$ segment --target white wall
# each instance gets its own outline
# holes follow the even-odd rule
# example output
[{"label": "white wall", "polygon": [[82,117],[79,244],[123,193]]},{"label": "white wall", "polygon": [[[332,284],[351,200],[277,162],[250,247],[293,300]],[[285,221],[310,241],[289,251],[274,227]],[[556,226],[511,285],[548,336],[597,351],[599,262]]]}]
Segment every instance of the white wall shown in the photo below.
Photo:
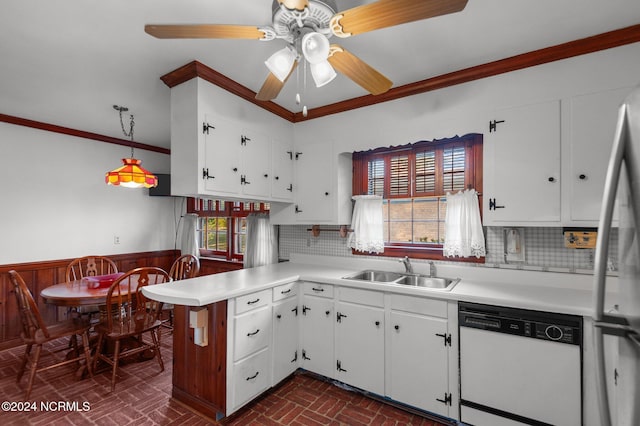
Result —
[{"label": "white wall", "polygon": [[[16,263],[69,258],[92,254],[104,255],[170,249],[174,248],[175,221],[179,218],[183,199],[171,197],[148,197],[148,189],[131,189],[109,186],[104,183],[104,173],[121,165],[121,159],[130,155],[130,148],[0,122],[0,264]],[[135,157],[143,161],[143,166],[154,173],[169,173],[169,155],[136,149]],[[113,244],[116,234],[120,239],[120,244]]]},{"label": "white wall", "polygon": [[[620,47],[512,72],[442,89],[296,124],[294,131],[296,143],[304,141],[335,141],[337,152],[350,152],[392,145],[399,145],[424,140],[440,139],[468,133],[487,133],[493,110],[511,106],[531,104],[552,99],[567,99],[576,95],[623,87],[632,87],[640,83],[640,42]],[[568,101],[562,110],[564,126],[568,117]]]}]

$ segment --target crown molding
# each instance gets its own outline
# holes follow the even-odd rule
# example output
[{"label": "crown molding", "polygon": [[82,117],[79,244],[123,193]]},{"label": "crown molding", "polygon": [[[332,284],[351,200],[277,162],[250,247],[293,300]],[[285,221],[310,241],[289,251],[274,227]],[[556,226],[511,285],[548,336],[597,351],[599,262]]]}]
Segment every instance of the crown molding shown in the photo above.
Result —
[{"label": "crown molding", "polygon": [[560,44],[449,73],[393,88],[380,95],[366,95],[315,108],[308,110],[307,118],[300,112],[292,112],[271,101],[259,101],[255,99],[255,92],[201,63],[197,61],[193,61],[161,77],[162,81],[170,88],[196,77],[199,77],[228,91],[286,120],[295,123],[309,120],[398,99],[509,72],[629,44],[640,42],[640,24]]},{"label": "crown molding", "polygon": [[51,124],[3,114],[0,114],[0,122],[3,122],[61,134],[104,142],[128,147],[132,147],[136,149],[151,151],[160,153],[170,155],[170,149],[131,141],[127,140],[94,133]]}]

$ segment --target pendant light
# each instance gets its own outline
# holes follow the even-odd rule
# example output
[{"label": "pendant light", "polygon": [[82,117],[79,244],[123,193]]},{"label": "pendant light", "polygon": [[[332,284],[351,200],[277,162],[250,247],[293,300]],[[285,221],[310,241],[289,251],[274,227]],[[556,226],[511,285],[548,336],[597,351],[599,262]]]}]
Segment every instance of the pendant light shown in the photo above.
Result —
[{"label": "pendant light", "polygon": [[105,182],[110,185],[127,187],[128,188],[147,188],[156,187],[158,183],[157,177],[153,174],[145,169],[141,165],[142,161],[134,158],[133,136],[134,132],[134,117],[130,114],[130,129],[128,133],[125,129],[123,122],[122,113],[128,111],[128,108],[114,105],[113,108],[119,111],[120,121],[122,130],[125,136],[131,138],[131,157],[122,159],[124,165],[106,173],[105,178]]}]

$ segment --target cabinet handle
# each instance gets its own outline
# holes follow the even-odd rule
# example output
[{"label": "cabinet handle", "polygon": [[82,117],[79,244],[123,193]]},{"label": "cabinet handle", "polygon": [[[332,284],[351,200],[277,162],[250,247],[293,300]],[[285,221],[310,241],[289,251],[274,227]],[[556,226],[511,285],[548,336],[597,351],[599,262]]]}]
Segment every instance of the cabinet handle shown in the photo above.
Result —
[{"label": "cabinet handle", "polygon": [[549,176],[548,181],[552,183],[555,182],[556,179],[554,177],[550,177]]},{"label": "cabinet handle", "polygon": [[286,294],[291,292],[291,289],[290,288],[286,290],[282,290],[281,293],[282,294]]},{"label": "cabinet handle", "polygon": [[295,208],[295,213],[301,213],[302,211],[302,209],[301,211],[296,203]]},{"label": "cabinet handle", "polygon": [[341,365],[341,361],[337,360],[337,371],[342,372],[347,372],[347,370],[342,368]]},{"label": "cabinet handle", "polygon": [[298,314],[298,308],[297,306],[290,311],[295,313],[295,316],[299,315]]},{"label": "cabinet handle", "polygon": [[451,334],[445,334],[447,333],[442,334],[436,333],[435,335],[444,339],[444,346],[451,346]]},{"label": "cabinet handle", "polygon": [[239,170],[237,169],[239,168],[236,167],[232,168],[233,173],[234,172],[237,172]]},{"label": "cabinet handle", "polygon": [[277,319],[281,319],[282,315],[281,317],[281,314],[277,314],[276,317]]},{"label": "cabinet handle", "polygon": [[241,175],[241,184],[246,184],[244,185],[250,184],[250,182],[246,180],[246,175]]},{"label": "cabinet handle", "polygon": [[451,405],[452,403],[452,395],[449,393],[445,393],[444,399],[442,399],[436,398],[437,401],[445,404],[446,405]]},{"label": "cabinet handle", "polygon": [[376,328],[377,327],[381,326],[380,325],[380,321],[375,321]]},{"label": "cabinet handle", "polygon": [[400,327],[398,326],[400,325],[395,325],[394,328],[397,332],[398,331]]},{"label": "cabinet handle", "polygon": [[328,196],[329,194],[329,192],[325,192],[325,196]]},{"label": "cabinet handle", "polygon": [[275,176],[274,178],[275,180],[279,180],[279,176]]},{"label": "cabinet handle", "polygon": [[268,174],[264,174],[264,177],[267,178],[268,178]]},{"label": "cabinet handle", "polygon": [[250,305],[254,304],[260,301],[260,298],[256,298],[258,299],[251,301],[247,301],[247,304]]},{"label": "cabinet handle", "polygon": [[305,305],[303,305],[302,310],[303,315],[306,315],[306,313],[308,310],[312,310],[310,308]]},{"label": "cabinet handle", "polygon": [[256,329],[256,331],[251,333],[247,333],[247,337],[255,336],[255,335],[259,333],[260,329]]},{"label": "cabinet handle", "polygon": [[213,179],[216,177],[209,175],[209,169],[207,168],[203,168],[202,174],[202,178],[205,179]]},{"label": "cabinet handle", "polygon": [[209,124],[205,122],[203,122],[203,134],[209,134],[209,129],[215,129],[215,127],[214,126]]},{"label": "cabinet handle", "polygon": [[312,288],[313,291],[318,292],[322,292],[325,290],[322,288],[314,288],[316,287]]},{"label": "cabinet handle", "polygon": [[259,372],[256,372],[253,376],[247,377],[246,380],[249,381],[255,379],[259,374]]},{"label": "cabinet handle", "polygon": [[584,180],[588,177],[584,174],[581,174],[578,176],[580,180]]},{"label": "cabinet handle", "polygon": [[301,152],[295,152],[295,159],[298,160],[300,155],[304,154]]},{"label": "cabinet handle", "polygon": [[242,145],[246,146],[246,142],[252,140],[246,136],[242,135],[241,138],[241,145]]},{"label": "cabinet handle", "polygon": [[504,205],[500,206],[496,205],[496,199],[494,198],[490,198],[489,201],[489,210],[495,210],[499,208],[505,208],[505,206]]},{"label": "cabinet handle", "polygon": [[294,358],[291,361],[291,363],[297,362],[298,357],[297,350],[296,350],[294,354]]},{"label": "cabinet handle", "polygon": [[328,311],[325,311],[325,315],[328,316],[330,315],[330,310],[326,310]]},{"label": "cabinet handle", "polygon": [[337,322],[341,323],[341,319],[347,317],[347,315],[345,315],[339,312],[337,312]]},{"label": "cabinet handle", "polygon": [[302,359],[305,360],[311,360],[311,358],[307,357],[307,355],[305,350],[302,350]]},{"label": "cabinet handle", "polygon": [[285,188],[289,191],[292,192],[293,188],[291,183],[288,188]]}]

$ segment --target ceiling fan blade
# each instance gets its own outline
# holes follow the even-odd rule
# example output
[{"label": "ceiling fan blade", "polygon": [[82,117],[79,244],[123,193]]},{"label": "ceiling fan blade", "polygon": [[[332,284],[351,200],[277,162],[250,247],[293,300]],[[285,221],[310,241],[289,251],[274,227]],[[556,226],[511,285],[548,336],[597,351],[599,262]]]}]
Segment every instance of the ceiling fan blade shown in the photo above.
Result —
[{"label": "ceiling fan blade", "polygon": [[328,61],[333,67],[372,94],[377,95],[381,94],[389,90],[393,84],[389,79],[363,61],[340,46],[332,44]]},{"label": "ceiling fan blade", "polygon": [[340,37],[346,37],[383,28],[421,20],[437,16],[458,12],[464,9],[468,0],[379,0],[379,1],[359,6],[336,14],[331,21],[331,29],[334,34]]},{"label": "ceiling fan blade", "polygon": [[269,101],[275,99],[279,94],[282,89],[299,63],[295,60],[287,78],[282,82],[273,74],[270,72],[263,84],[261,88],[255,97],[257,100],[264,101]]},{"label": "ceiling fan blade", "polygon": [[292,10],[296,10],[301,11],[305,10],[303,9],[308,6],[308,0],[278,0],[279,5],[284,5],[287,9]]},{"label": "ceiling fan blade", "polygon": [[157,38],[165,39],[182,38],[196,38],[219,39],[259,39],[264,38],[265,33],[254,26],[206,24],[192,25],[158,25],[152,24],[150,25],[145,25],[145,32]]}]

